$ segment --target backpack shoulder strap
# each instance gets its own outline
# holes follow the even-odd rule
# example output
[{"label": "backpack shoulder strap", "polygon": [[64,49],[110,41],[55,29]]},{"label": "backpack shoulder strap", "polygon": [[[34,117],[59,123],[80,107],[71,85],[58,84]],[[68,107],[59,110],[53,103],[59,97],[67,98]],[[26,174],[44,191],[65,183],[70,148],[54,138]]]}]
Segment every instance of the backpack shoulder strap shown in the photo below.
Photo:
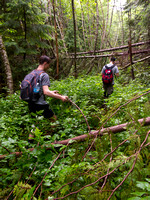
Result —
[{"label": "backpack shoulder strap", "polygon": [[112,70],[115,66],[115,64],[111,66],[111,68]]}]

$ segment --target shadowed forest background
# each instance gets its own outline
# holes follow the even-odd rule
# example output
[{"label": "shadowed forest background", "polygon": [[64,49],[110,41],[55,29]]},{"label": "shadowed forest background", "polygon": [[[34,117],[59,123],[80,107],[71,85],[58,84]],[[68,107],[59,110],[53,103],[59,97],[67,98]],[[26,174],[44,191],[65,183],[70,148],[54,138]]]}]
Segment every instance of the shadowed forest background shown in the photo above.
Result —
[{"label": "shadowed forest background", "polygon": [[[150,199],[150,88],[150,0],[127,0],[124,4],[117,0],[31,0],[1,0],[0,5],[0,124],[0,160],[1,164],[0,175],[0,199],[30,200],[28,199],[41,200],[63,199],[70,200],[129,200]],[[19,86],[25,75],[37,67],[40,55],[47,55],[53,60],[48,71],[51,84],[50,90],[58,90],[60,94],[67,95],[71,101],[63,103],[56,99],[46,98],[50,105],[57,116],[57,121],[52,123],[48,119],[44,119],[35,115],[34,119],[29,115],[27,104],[19,99]],[[116,63],[118,67],[120,76],[115,79],[114,92],[108,99],[104,99],[101,72],[103,66],[108,63],[113,55],[116,59]],[[28,136],[32,128],[35,123],[34,136],[34,144],[28,144]]]}]

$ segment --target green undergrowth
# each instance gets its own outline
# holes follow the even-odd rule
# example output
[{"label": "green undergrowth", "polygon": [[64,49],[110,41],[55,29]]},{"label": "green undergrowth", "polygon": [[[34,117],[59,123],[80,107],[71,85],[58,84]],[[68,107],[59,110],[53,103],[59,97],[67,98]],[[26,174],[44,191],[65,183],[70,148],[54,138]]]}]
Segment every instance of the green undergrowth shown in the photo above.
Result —
[{"label": "green undergrowth", "polygon": [[[58,197],[63,197],[72,192],[72,194],[63,199],[83,200],[108,199],[114,188],[118,186],[132,168],[136,156],[134,155],[140,148],[144,140],[149,129],[149,126],[145,126],[137,121],[139,119],[149,117],[150,103],[150,88],[133,81],[123,87],[117,79],[114,88],[114,93],[107,99],[103,99],[103,89],[100,75],[96,76],[85,76],[77,79],[70,77],[61,81],[53,81],[51,84],[51,90],[57,90],[61,94],[66,95],[81,109],[82,113],[70,102],[62,102],[58,99],[46,98],[58,119],[54,122],[37,115],[31,117],[28,111],[27,103],[20,100],[18,90],[14,95],[0,98],[0,130],[1,138],[0,155],[7,155],[1,159],[0,195],[0,199],[5,199],[11,192],[10,199],[30,199],[34,194],[34,199],[54,199]],[[138,155],[134,169],[116,191],[112,196],[112,200],[141,198],[148,197],[149,191],[148,187],[150,174],[149,170],[150,166],[149,158],[150,158],[149,147],[146,145],[150,140],[149,136],[143,148]],[[85,118],[87,119],[91,131],[126,123],[130,122],[124,131],[113,134],[106,133],[102,136],[94,139],[89,137],[83,141],[77,142],[70,140],[70,144],[66,145],[51,144],[57,141],[63,140],[86,134],[88,134],[89,130]],[[32,128],[35,136],[33,144],[28,144],[28,136],[31,131]],[[147,183],[146,188],[139,188],[137,184]],[[114,170],[114,172],[110,173],[105,182],[105,178],[99,178]],[[22,155],[17,157],[13,152],[22,152]],[[111,155],[106,156],[110,152],[116,148]],[[125,140],[124,145],[119,144]],[[31,152],[29,148],[35,148]],[[33,194],[37,187],[37,193]],[[53,192],[61,188],[61,189],[55,193]],[[143,191],[146,193],[137,193]]]}]

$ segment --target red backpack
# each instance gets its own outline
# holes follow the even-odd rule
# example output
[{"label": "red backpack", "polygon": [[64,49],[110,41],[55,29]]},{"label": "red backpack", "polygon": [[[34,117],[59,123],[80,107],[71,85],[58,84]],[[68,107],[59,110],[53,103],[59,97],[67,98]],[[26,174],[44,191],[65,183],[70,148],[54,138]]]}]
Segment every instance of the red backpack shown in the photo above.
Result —
[{"label": "red backpack", "polygon": [[114,65],[110,67],[109,68],[106,64],[104,72],[102,76],[102,80],[104,84],[111,84],[113,80],[113,73],[112,69],[116,66]]}]

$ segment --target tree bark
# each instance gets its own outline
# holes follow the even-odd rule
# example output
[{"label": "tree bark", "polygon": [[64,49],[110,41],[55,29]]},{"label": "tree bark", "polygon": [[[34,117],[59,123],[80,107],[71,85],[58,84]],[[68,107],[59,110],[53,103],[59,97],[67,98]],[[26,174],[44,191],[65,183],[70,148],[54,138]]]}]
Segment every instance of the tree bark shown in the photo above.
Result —
[{"label": "tree bark", "polygon": [[57,76],[57,80],[59,77],[59,59],[58,48],[57,35],[57,30],[56,21],[55,8],[55,0],[52,1],[53,3],[52,2],[53,6],[54,19],[54,23],[55,31],[55,35],[56,49],[56,56],[57,62],[56,66]]},{"label": "tree bark", "polygon": [[123,9],[121,9],[121,22],[122,36],[122,45],[124,45],[124,39],[125,41],[124,37],[125,39],[124,35],[125,37],[124,28],[124,24],[123,13]]},{"label": "tree bark", "polygon": [[107,15],[106,20],[105,27],[102,38],[101,43],[101,47],[99,48],[102,48],[105,41],[105,38],[107,34],[106,35],[107,29],[107,28],[109,20],[109,0],[107,0]]},{"label": "tree bark", "polygon": [[91,28],[91,24],[90,11],[90,5],[89,0],[87,0],[86,3],[87,7],[87,11],[88,23],[88,27],[87,36],[89,45],[89,49],[90,49],[92,48],[93,50],[92,45],[92,41],[91,34],[92,36],[91,31],[92,33]]},{"label": "tree bark", "polygon": [[131,21],[131,9],[130,9],[128,14],[129,26],[129,43],[128,41],[129,49],[129,55],[131,67],[131,72],[132,80],[134,80],[135,79],[133,66],[131,65],[133,64],[132,61],[132,45],[131,47],[132,36]]},{"label": "tree bark", "polygon": [[133,67],[132,54],[132,50],[131,41],[130,39],[128,43],[129,45],[129,54],[130,60],[131,72],[132,80],[134,80],[135,79]]},{"label": "tree bark", "polygon": [[87,32],[85,26],[84,13],[84,12],[81,0],[80,0],[81,10],[82,26],[82,33],[83,35],[84,47],[86,51],[87,49],[85,36],[85,30],[87,35]]},{"label": "tree bark", "polygon": [[74,32],[74,63],[75,69],[74,74],[75,72],[75,78],[77,78],[77,74],[76,61],[76,26],[75,13],[74,0],[72,0],[72,10],[73,18]]},{"label": "tree bark", "polygon": [[8,89],[8,94],[13,94],[13,81],[12,74],[11,70],[10,65],[7,54],[3,41],[1,34],[0,37],[0,51],[2,59],[4,64],[6,76],[7,84],[9,91]]},{"label": "tree bark", "polygon": [[96,29],[95,38],[94,51],[94,55],[97,48],[98,32],[99,24],[100,19],[99,21],[99,15],[98,4],[97,0],[95,0],[96,8]]},{"label": "tree bark", "polygon": [[[66,55],[68,55],[67,49],[64,37],[63,25],[61,21],[61,19],[59,19],[59,14],[56,16],[58,16],[58,20],[56,20],[57,24],[58,27],[60,32],[61,38],[63,42],[64,48]],[[60,26],[59,24],[60,22]]]},{"label": "tree bark", "polygon": [[[111,14],[110,22],[108,31],[107,36],[108,37],[109,37],[112,24],[113,16],[115,5],[115,0],[114,1],[114,2]],[[108,41],[107,40],[107,42],[108,42]]]}]

